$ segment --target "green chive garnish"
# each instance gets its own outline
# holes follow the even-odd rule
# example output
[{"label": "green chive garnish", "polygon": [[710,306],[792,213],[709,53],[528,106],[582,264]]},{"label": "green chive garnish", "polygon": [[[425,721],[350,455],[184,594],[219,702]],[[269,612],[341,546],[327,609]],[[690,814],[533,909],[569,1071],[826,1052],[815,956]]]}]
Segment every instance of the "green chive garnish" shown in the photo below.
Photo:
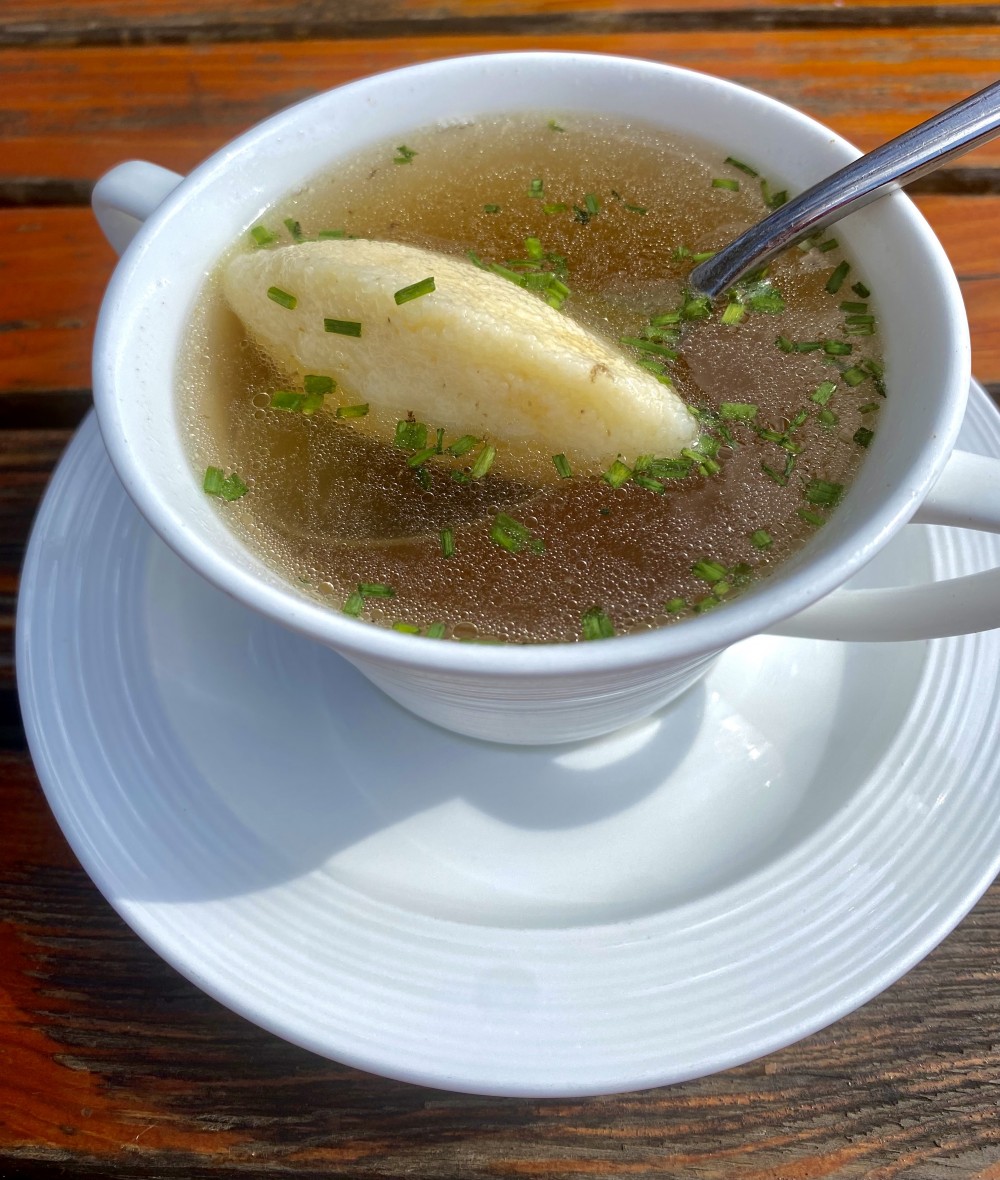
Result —
[{"label": "green chive garnish", "polygon": [[752,178],[756,178],[760,175],[757,171],[745,163],[731,156],[725,159],[724,163],[736,168]]},{"label": "green chive garnish", "polygon": [[844,489],[842,484],[815,478],[807,481],[804,488],[804,494],[808,503],[833,507],[837,505],[842,497]]},{"label": "green chive garnish", "polygon": [[424,449],[427,445],[427,425],[408,419],[397,421],[394,437],[394,445],[399,448],[414,451]]},{"label": "green chive garnish", "polygon": [[631,479],[633,474],[631,469],[619,459],[616,459],[610,467],[603,473],[601,478],[611,487],[615,489],[619,488]]},{"label": "green chive garnish", "polygon": [[209,466],[206,471],[203,483],[203,489],[206,493],[219,497],[228,502],[235,501],[247,493],[248,486],[235,470],[226,478],[222,469]]},{"label": "green chive garnish", "polygon": [[269,408],[285,411],[296,411],[300,409],[305,395],[293,391],[277,390],[270,394]]},{"label": "green chive garnish", "polygon": [[591,216],[597,215],[601,209],[600,203],[596,195],[592,193],[587,193],[584,197],[584,206],[587,212]]},{"label": "green chive garnish", "polygon": [[441,545],[442,557],[449,558],[455,553],[454,533],[451,528],[441,529],[439,534]]},{"label": "green chive garnish", "polygon": [[342,608],[343,613],[353,617],[359,617],[364,607],[364,599],[362,594],[356,590],[346,600]]},{"label": "green chive garnish", "polygon": [[681,309],[681,314],[684,319],[691,320],[705,318],[711,314],[711,299],[707,296],[690,296],[685,299]]},{"label": "green chive garnish", "polygon": [[267,297],[281,306],[289,310],[294,310],[297,305],[297,298],[277,287],[273,286],[267,289]]},{"label": "green chive garnish", "polygon": [[769,478],[781,486],[786,486],[788,482],[788,477],[766,464],[761,462],[761,468]]},{"label": "green chive garnish", "polygon": [[739,323],[745,318],[746,310],[738,296],[737,298],[731,298],[723,312],[721,318],[721,324],[729,326],[733,326]]},{"label": "green chive garnish", "polygon": [[864,283],[860,281],[852,285],[851,290],[862,299],[867,299],[871,296],[871,291]]},{"label": "green chive garnish", "polygon": [[731,403],[727,402],[721,404],[719,408],[720,417],[727,420],[742,421],[748,421],[756,418],[758,411],[757,405],[750,403]]},{"label": "green chive garnish", "polygon": [[547,125],[549,129],[555,132],[564,132],[565,128],[559,125],[554,119],[550,119]]},{"label": "green chive garnish", "polygon": [[510,553],[520,553],[527,547],[537,554],[544,552],[545,546],[541,538],[533,538],[527,526],[506,514],[501,512],[496,515],[490,533],[490,539]]},{"label": "green chive garnish", "polygon": [[360,337],[362,333],[362,323],[328,318],[324,318],[324,330],[328,333],[338,334],[351,337]]},{"label": "green chive garnish", "polygon": [[826,427],[832,427],[840,421],[838,415],[828,408],[824,408],[818,413],[818,418],[821,424]]},{"label": "green chive garnish", "polygon": [[835,269],[829,277],[825,285],[825,290],[831,294],[836,294],[840,289],[846,277],[850,270],[850,263],[844,259]]},{"label": "green chive garnish", "polygon": [[434,622],[427,627],[425,637],[439,639],[444,638],[446,633],[446,624],[443,622]]},{"label": "green chive garnish", "polygon": [[552,460],[560,478],[571,478],[572,472],[570,464],[565,454],[560,453],[552,456]]},{"label": "green chive garnish", "polygon": [[663,483],[657,479],[644,473],[633,473],[632,479],[634,483],[646,490],[659,494],[665,491]]},{"label": "green chive garnish", "polygon": [[548,203],[543,205],[542,209],[544,214],[548,215],[552,215],[568,211],[568,205],[561,203]]},{"label": "green chive garnish", "polygon": [[544,186],[542,178],[534,178],[529,182],[528,193],[529,196],[536,199],[541,199],[544,195]]},{"label": "green chive garnish", "polygon": [[394,300],[397,305],[401,305],[435,291],[435,281],[433,277],[429,277],[394,292]]},{"label": "green chive garnish", "polygon": [[354,235],[349,234],[344,228],[337,229],[328,229],[320,230],[317,236],[319,240],[334,240],[353,239]]},{"label": "green chive garnish", "polygon": [[475,479],[479,479],[486,475],[492,466],[496,456],[496,448],[488,444],[482,448],[471,469],[470,474],[471,478]]},{"label": "green chive garnish", "polygon": [[364,403],[348,406],[341,406],[336,409],[335,416],[340,419],[352,419],[367,416],[370,407],[368,403]]},{"label": "green chive garnish", "polygon": [[866,427],[859,427],[853,436],[853,441],[858,445],[864,448],[868,448],[874,436],[874,432],[870,429]]},{"label": "green chive garnish", "polygon": [[421,635],[421,630],[419,626],[400,620],[396,620],[392,625],[393,630],[406,634],[417,635]]},{"label": "green chive garnish", "polygon": [[740,190],[740,181],[728,178],[713,178],[711,182],[711,188],[735,192]]},{"label": "green chive garnish", "polygon": [[420,467],[432,457],[437,454],[436,446],[428,446],[414,453],[407,458],[407,465],[411,468],[416,468]]},{"label": "green chive garnish", "polygon": [[763,282],[748,288],[743,297],[744,301],[753,311],[771,314],[779,314],[785,310],[786,304],[782,294],[768,282]]},{"label": "green chive garnish", "polygon": [[450,454],[456,457],[459,457],[475,447],[481,441],[473,435],[465,435],[449,445],[447,449]]},{"label": "green chive garnish", "polygon": [[381,583],[359,583],[356,590],[365,598],[373,597],[386,598],[391,598],[395,596],[395,592],[394,588],[387,584]]},{"label": "green chive garnish", "polygon": [[796,513],[801,519],[815,526],[821,526],[826,523],[826,518],[819,513],[808,509],[799,508]]},{"label": "green chive garnish", "polygon": [[614,625],[608,615],[599,606],[594,606],[583,614],[581,622],[582,636],[584,640],[596,640],[614,637],[615,633]]},{"label": "green chive garnish", "polygon": [[672,614],[677,613],[685,609],[687,605],[686,600],[680,597],[676,597],[669,600],[665,603],[665,611]]},{"label": "green chive garnish", "polygon": [[316,394],[325,395],[331,393],[336,387],[334,380],[328,376],[313,374],[306,374],[303,379],[303,386],[306,394]]},{"label": "green chive garnish", "polygon": [[396,148],[397,155],[393,159],[393,163],[398,164],[409,164],[418,153],[414,150],[409,148],[404,144]]},{"label": "green chive garnish", "polygon": [[710,583],[715,583],[723,580],[727,575],[727,570],[721,563],[707,559],[701,559],[692,565],[691,570],[696,576]]},{"label": "green chive garnish", "polygon": [[670,459],[660,458],[652,461],[644,470],[644,474],[659,480],[670,479],[682,479],[690,476],[695,463],[690,459],[685,458],[677,459]]},{"label": "green chive garnish", "polygon": [[645,215],[648,211],[646,207],[639,206],[634,204],[624,203],[625,210],[634,214]]},{"label": "green chive garnish", "polygon": [[866,302],[845,301],[838,305],[840,310],[850,314],[863,314],[867,313],[869,304]]},{"label": "green chive garnish", "polygon": [[292,218],[285,218],[284,223],[294,241],[300,243],[305,240],[305,236],[298,221]]},{"label": "green chive garnish", "polygon": [[754,547],[760,549],[765,549],[771,546],[773,542],[771,535],[765,529],[757,529],[750,536],[750,540]]},{"label": "green chive garnish", "polygon": [[850,343],[833,340],[827,340],[822,345],[823,351],[828,355],[848,355],[853,351],[853,347]]},{"label": "green chive garnish", "polygon": [[864,404],[858,408],[858,412],[863,415],[869,414],[876,411],[880,408],[879,403],[873,402]]},{"label": "green chive garnish", "polygon": [[777,209],[787,202],[788,195],[786,190],[782,190],[772,193],[767,180],[761,180],[761,191],[764,202],[770,209]]},{"label": "green chive garnish", "polygon": [[486,204],[482,207],[484,212],[490,214],[498,214],[501,210],[501,206],[494,204]]},{"label": "green chive garnish", "polygon": [[864,370],[859,367],[854,366],[843,372],[842,377],[846,384],[852,387],[856,387],[866,380],[868,375]]},{"label": "green chive garnish", "polygon": [[822,381],[811,395],[811,401],[819,405],[826,405],[837,388],[836,383],[831,381]]},{"label": "green chive garnish", "polygon": [[837,248],[839,244],[838,239],[831,238],[817,244],[816,249],[821,253],[830,251]]},{"label": "green chive garnish", "polygon": [[272,243],[277,240],[277,236],[263,225],[256,225],[249,232],[251,238],[258,247],[263,247]]}]

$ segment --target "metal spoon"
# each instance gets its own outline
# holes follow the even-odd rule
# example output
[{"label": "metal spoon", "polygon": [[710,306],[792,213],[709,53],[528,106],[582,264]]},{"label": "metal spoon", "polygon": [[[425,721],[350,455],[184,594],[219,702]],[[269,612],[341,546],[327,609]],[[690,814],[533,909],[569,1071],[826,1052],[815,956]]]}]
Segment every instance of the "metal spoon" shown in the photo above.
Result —
[{"label": "metal spoon", "polygon": [[689,277],[690,286],[697,292],[714,297],[788,247],[883,195],[885,191],[897,188],[937,168],[946,161],[964,153],[1000,134],[1000,82],[996,82],[873,150],[809,188],[736,238],[732,243],[693,269]]}]

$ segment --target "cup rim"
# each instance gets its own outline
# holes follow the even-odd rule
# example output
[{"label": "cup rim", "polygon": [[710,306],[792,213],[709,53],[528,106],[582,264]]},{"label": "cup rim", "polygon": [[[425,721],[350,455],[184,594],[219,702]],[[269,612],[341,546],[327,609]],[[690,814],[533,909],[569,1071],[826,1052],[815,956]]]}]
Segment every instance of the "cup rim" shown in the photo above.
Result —
[{"label": "cup rim", "polygon": [[[844,162],[861,154],[853,145],[808,115],[769,96],[729,80],[674,65],[614,55],[569,51],[534,50],[457,55],[391,69],[356,79],[303,100],[250,127],[193,169],[145,222],[122,257],[110,281],[98,318],[94,348],[94,395],[101,432],[114,468],[147,522],[185,562],[235,599],[292,629],[339,650],[345,656],[435,673],[550,678],[619,669],[650,667],[714,652],[777,624],[827,595],[863,567],[915,511],[946,463],[960,428],[971,374],[971,351],[964,314],[953,317],[954,346],[949,360],[949,396],[940,398],[933,429],[911,468],[914,478],[904,487],[891,488],[880,503],[865,514],[866,536],[849,550],[838,544],[815,556],[804,569],[787,572],[787,564],[716,612],[602,642],[510,644],[436,643],[348,617],[287,587],[269,584],[218,554],[144,477],[141,458],[125,435],[116,407],[112,358],[120,349],[130,285],[139,280],[148,245],[193,196],[218,180],[236,157],[295,127],[308,114],[345,95],[418,80],[423,75],[497,65],[601,70],[626,68],[638,73],[681,76],[690,85],[714,88],[743,103],[751,102],[824,137]],[[945,286],[947,303],[960,313],[963,303],[957,280],[939,242],[909,198],[897,190],[878,203],[893,203],[897,216],[934,265],[935,277]],[[768,591],[780,578],[781,596]]]}]

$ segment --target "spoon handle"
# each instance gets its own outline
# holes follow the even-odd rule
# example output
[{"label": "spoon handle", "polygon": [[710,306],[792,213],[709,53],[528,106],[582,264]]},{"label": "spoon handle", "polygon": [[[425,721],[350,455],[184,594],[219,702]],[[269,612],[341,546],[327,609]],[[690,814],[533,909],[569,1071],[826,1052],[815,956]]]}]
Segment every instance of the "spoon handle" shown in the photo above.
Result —
[{"label": "spoon handle", "polygon": [[879,197],[887,187],[903,185],[935,169],[950,158],[965,153],[1000,133],[1000,82],[996,82],[871,151],[799,194],[734,240],[712,258],[699,264],[690,274],[690,286],[697,292],[715,297],[747,273],[759,268],[781,251]]}]

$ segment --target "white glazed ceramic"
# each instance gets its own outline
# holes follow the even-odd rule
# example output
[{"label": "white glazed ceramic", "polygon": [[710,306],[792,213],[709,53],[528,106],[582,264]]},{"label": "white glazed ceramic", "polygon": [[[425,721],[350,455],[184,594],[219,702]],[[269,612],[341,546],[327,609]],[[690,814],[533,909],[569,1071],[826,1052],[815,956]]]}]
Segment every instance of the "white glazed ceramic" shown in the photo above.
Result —
[{"label": "white glazed ceramic", "polygon": [[[649,714],[693,683],[720,651],[742,638],[770,630],[844,638],[896,638],[956,634],[1000,625],[1000,573],[959,584],[819,602],[868,562],[920,506],[946,467],[962,420],[970,376],[968,332],[957,281],[940,246],[909,200],[896,193],[842,222],[836,233],[876,296],[890,391],[869,459],[835,515],[792,562],[731,604],[678,626],[598,643],[507,648],[433,642],[372,627],[322,607],[288,587],[232,536],[189,466],[175,409],[174,369],[183,327],[205,276],[221,253],[269,207],[307,178],[375,141],[400,142],[412,131],[436,122],[516,110],[587,112],[636,117],[717,145],[722,156],[736,150],[782,187],[802,189],[858,153],[812,119],[758,94],[704,75],[635,60],[573,54],[530,53],[450,59],[364,79],[300,104],[249,131],[182,180],[150,165],[126,164],[106,176],[95,189],[94,207],[113,244],[121,249],[141,224],[112,279],[100,317],[95,346],[94,391],[101,428],[111,459],[130,496],[163,539],[205,577],[241,601],[338,651],[396,700],[425,718],[464,734],[512,743],[567,741],[607,732]],[[974,501],[988,504],[978,524],[1000,525],[1000,476],[995,460],[955,459],[926,508],[939,520],[958,520]],[[992,493],[979,492],[982,479],[991,481]]]},{"label": "white glazed ceramic", "polygon": [[[396,706],[333,652],[228,599],[163,546],[125,496],[90,420],[66,452],[39,513],[25,560],[17,622],[17,680],[31,753],[50,805],[83,865],[128,924],[193,983],[273,1033],[355,1067],[437,1087],[493,1094],[568,1096],[666,1084],[735,1065],[794,1041],[866,1001],[927,953],[973,905],[1000,867],[1000,630],[926,643],[858,644],[758,636],[730,647],[682,700],[607,738],[557,747],[505,748],[442,732]],[[861,592],[979,571],[1000,562],[1000,537],[963,530],[915,527],[902,530],[852,583]],[[1000,413],[975,389],[961,445],[1000,456]]]}]

